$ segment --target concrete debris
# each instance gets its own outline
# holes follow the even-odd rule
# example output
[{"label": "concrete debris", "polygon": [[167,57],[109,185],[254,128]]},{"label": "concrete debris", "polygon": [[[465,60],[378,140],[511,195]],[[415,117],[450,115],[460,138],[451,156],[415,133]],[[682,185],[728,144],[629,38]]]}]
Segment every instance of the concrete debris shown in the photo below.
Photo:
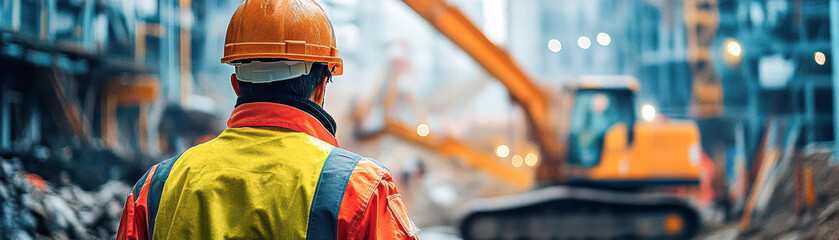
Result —
[{"label": "concrete debris", "polygon": [[738,227],[733,225],[730,225],[709,233],[697,239],[710,240],[733,240],[738,238],[739,232]]},{"label": "concrete debris", "polygon": [[55,186],[51,182],[39,182],[40,177],[26,172],[18,159],[0,159],[0,240],[6,239],[15,240],[48,239],[111,239],[115,234],[121,216],[123,203],[131,189],[130,185],[117,181],[110,181],[100,187],[98,191],[90,192],[81,189],[66,178]]},{"label": "concrete debris", "polygon": [[790,232],[777,239],[780,240],[797,240],[802,238],[801,235],[801,233],[797,232]]},{"label": "concrete debris", "polygon": [[791,179],[780,183],[766,210],[758,219],[759,224],[754,224],[749,230],[739,232],[739,222],[731,222],[717,231],[708,231],[698,239],[837,239],[839,232],[839,203],[839,167],[830,166],[828,162],[831,158],[832,152],[818,152],[797,155],[797,161],[803,166],[808,166],[814,169],[813,176],[816,195],[814,205],[798,212],[796,201],[796,190],[791,172],[785,174],[781,179]]},{"label": "concrete debris", "polygon": [[818,216],[818,219],[817,217],[819,223],[822,223],[826,221],[830,218],[834,216],[838,211],[839,213],[839,202],[832,202],[830,205],[823,210],[821,212]]}]

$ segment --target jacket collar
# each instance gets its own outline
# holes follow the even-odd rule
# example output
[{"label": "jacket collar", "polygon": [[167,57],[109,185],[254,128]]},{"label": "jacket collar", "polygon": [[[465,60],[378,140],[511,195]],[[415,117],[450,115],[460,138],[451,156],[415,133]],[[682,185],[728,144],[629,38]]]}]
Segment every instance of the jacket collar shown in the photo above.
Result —
[{"label": "jacket collar", "polygon": [[233,111],[227,124],[229,128],[244,127],[279,127],[301,132],[305,133],[335,146],[338,146],[335,136],[335,123],[331,116],[327,113],[319,106],[308,100],[296,99],[292,97],[280,97],[278,98],[262,98],[258,99],[254,98],[239,98],[236,107]]}]

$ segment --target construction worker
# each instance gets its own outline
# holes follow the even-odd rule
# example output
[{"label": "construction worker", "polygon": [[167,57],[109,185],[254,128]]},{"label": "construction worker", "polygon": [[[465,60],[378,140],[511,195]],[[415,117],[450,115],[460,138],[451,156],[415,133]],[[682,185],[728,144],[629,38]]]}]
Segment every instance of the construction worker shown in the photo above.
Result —
[{"label": "construction worker", "polygon": [[245,0],[236,11],[229,23],[222,61],[236,67],[231,82],[238,97],[237,104],[228,122],[228,128],[216,138],[192,148],[178,156],[155,165],[137,182],[127,200],[116,239],[415,239],[419,230],[410,219],[389,172],[373,159],[362,157],[339,147],[334,135],[336,124],[329,114],[322,109],[326,85],[334,75],[342,75],[342,61],[338,56],[332,26],[321,7],[313,0]]}]

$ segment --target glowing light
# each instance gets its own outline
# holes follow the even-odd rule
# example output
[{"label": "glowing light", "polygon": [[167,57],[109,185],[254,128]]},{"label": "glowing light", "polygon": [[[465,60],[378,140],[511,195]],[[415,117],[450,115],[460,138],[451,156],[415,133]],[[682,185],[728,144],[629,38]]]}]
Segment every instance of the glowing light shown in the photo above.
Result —
[{"label": "glowing light", "polygon": [[579,37],[577,42],[579,47],[583,49],[588,49],[591,45],[591,41],[588,37],[584,36],[580,36],[582,37]]},{"label": "glowing light", "polygon": [[652,121],[655,119],[656,115],[656,108],[649,104],[645,104],[642,108],[642,118],[647,121]]},{"label": "glowing light", "polygon": [[496,155],[499,157],[504,158],[508,156],[510,152],[510,150],[508,146],[503,144],[501,145],[499,145],[496,149]]},{"label": "glowing light", "polygon": [[729,40],[727,44],[726,43],[726,48],[728,53],[733,56],[738,57],[741,55],[742,51],[741,45],[736,41],[734,40]]},{"label": "glowing light", "polygon": [[430,132],[430,129],[428,125],[423,123],[418,125],[416,130],[418,135],[422,137],[423,137],[427,136]]},{"label": "glowing light", "polygon": [[521,155],[514,155],[512,158],[511,163],[514,167],[518,168],[521,167],[522,163],[523,163],[523,159]]},{"label": "glowing light", "polygon": [[603,46],[607,46],[610,45],[611,41],[611,38],[609,34],[602,32],[597,34],[596,39],[597,43]]},{"label": "glowing light", "polygon": [[558,52],[562,49],[562,45],[560,41],[556,39],[551,39],[550,41],[549,39],[548,46],[549,50],[553,52]]},{"label": "glowing light", "polygon": [[664,220],[664,228],[667,233],[671,234],[675,234],[681,232],[684,228],[685,224],[683,219],[680,215],[675,213],[670,213],[672,214],[667,215]]},{"label": "glowing light", "polygon": [[814,58],[817,64],[822,65],[824,65],[826,61],[826,57],[824,53],[820,52],[815,52]]},{"label": "glowing light", "polygon": [[534,153],[527,153],[524,160],[526,165],[531,166],[535,166],[538,161],[538,156]]}]

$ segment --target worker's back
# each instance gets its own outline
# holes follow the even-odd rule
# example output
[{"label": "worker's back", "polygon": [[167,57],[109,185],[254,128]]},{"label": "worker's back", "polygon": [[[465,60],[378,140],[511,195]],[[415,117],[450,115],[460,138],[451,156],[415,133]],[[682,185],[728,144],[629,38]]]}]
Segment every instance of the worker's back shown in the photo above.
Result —
[{"label": "worker's back", "polygon": [[311,208],[325,160],[334,147],[318,139],[302,133],[279,128],[231,128],[226,130],[217,138],[188,150],[174,162],[163,190],[153,232],[156,239],[211,239],[216,238],[239,239],[300,239],[306,237]]},{"label": "worker's back", "polygon": [[396,187],[387,170],[374,160],[362,157],[338,147],[333,135],[318,118],[316,108],[299,107],[306,111],[285,104],[262,102],[242,104],[235,109],[228,124],[229,128],[214,139],[194,147],[178,156],[155,165],[138,181],[128,198],[117,238],[122,239],[403,239],[416,237],[418,229],[409,218]]}]

